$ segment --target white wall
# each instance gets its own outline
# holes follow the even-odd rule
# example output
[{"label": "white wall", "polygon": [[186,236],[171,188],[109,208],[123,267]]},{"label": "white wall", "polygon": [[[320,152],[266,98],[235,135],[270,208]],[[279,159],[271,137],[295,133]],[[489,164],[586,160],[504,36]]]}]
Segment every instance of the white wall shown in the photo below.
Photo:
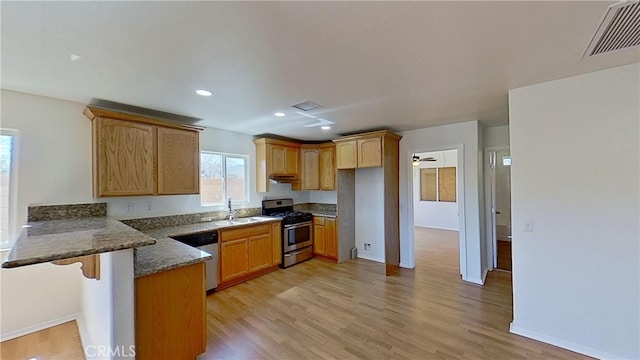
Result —
[{"label": "white wall", "polygon": [[420,169],[426,168],[457,167],[457,150],[447,150],[445,151],[418,153],[421,158],[428,157],[434,157],[437,161],[421,161],[418,167],[413,166],[413,195],[414,217],[414,225],[423,227],[443,229],[456,231],[459,229],[458,206],[457,202],[423,201],[420,198]]},{"label": "white wall", "polygon": [[80,312],[81,302],[81,286],[80,279],[82,275],[79,263],[62,266],[45,263],[21,268],[0,270],[0,289],[1,293],[0,310],[0,337],[2,341],[16,337],[51,326],[75,319]]},{"label": "white wall", "polygon": [[[376,168],[362,168],[355,171],[355,240],[358,256],[357,257],[385,263],[384,218],[384,200],[383,167]],[[364,243],[371,243],[370,250],[365,251],[364,247]]]},{"label": "white wall", "polygon": [[413,212],[413,199],[410,191],[412,171],[411,158],[414,153],[445,149],[458,149],[458,177],[462,179],[463,187],[458,181],[459,199],[461,210],[460,216],[465,216],[464,228],[460,227],[460,235],[464,242],[460,265],[462,278],[467,281],[482,283],[484,274],[487,268],[486,252],[482,252],[481,241],[486,241],[481,233],[481,192],[482,186],[481,155],[479,151],[481,133],[477,120],[463,123],[408,131],[402,133],[403,138],[400,142],[400,220],[401,266],[409,268],[415,267],[414,249]]},{"label": "white wall", "polygon": [[332,204],[337,204],[337,191],[309,191],[309,202],[313,203]]},{"label": "white wall", "polygon": [[[80,324],[83,344],[87,358],[92,359],[119,358],[131,358],[135,351],[132,347],[135,343],[135,333],[134,288],[133,249],[127,249],[114,252],[101,254],[100,260],[101,272],[100,280],[82,278],[82,314]],[[101,350],[111,348],[111,352]]]},{"label": "white wall", "polygon": [[[517,89],[509,91],[512,170],[513,249],[513,278],[514,318],[511,331],[597,357],[633,359],[640,359],[640,231],[640,180],[640,135],[640,63],[606,70]],[[533,232],[524,232],[524,223],[530,220],[533,224]]]},{"label": "white wall", "polygon": [[509,144],[509,126],[507,125],[500,126],[486,127],[483,130],[483,147],[508,146]]}]

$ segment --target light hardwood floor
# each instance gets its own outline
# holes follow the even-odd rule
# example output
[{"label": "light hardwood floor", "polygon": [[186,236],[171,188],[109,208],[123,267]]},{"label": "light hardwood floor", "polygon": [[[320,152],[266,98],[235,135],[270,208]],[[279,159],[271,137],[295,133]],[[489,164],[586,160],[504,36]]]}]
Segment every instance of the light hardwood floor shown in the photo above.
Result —
[{"label": "light hardwood floor", "polygon": [[457,232],[416,228],[416,270],[402,269],[400,276],[384,277],[384,264],[358,259],[338,265],[315,259],[261,277],[211,295],[207,297],[207,352],[198,359],[509,359],[585,359],[581,355],[509,333],[509,324],[512,318],[511,273],[494,271],[489,274],[485,286],[463,283],[459,277]]},{"label": "light hardwood floor", "polygon": [[0,343],[0,359],[7,360],[42,359],[52,360],[57,359],[62,360],[85,359],[76,322],[71,321],[23,336]]}]

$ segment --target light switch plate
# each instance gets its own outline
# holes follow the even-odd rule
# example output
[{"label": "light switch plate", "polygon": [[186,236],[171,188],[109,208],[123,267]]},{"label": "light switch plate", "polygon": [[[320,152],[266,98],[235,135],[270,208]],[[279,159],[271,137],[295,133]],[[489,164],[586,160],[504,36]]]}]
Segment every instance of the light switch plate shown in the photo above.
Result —
[{"label": "light switch plate", "polygon": [[533,232],[533,220],[531,219],[524,219],[524,232]]}]

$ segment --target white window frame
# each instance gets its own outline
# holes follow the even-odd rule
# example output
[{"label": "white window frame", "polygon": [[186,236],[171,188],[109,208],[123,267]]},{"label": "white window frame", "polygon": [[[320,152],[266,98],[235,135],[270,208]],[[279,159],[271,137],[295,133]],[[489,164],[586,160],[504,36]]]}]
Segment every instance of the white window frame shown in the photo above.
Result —
[{"label": "white window frame", "polygon": [[227,157],[236,158],[240,158],[244,159],[245,163],[245,200],[241,201],[237,201],[232,198],[232,204],[250,204],[250,169],[249,162],[250,160],[249,155],[244,154],[226,153],[213,151],[201,150],[199,154],[209,154],[218,155],[222,156],[222,176],[224,180],[223,183],[223,201],[218,203],[204,203],[201,194],[200,197],[200,202],[201,206],[226,206],[227,204],[226,199],[228,198],[227,189],[226,162]]},{"label": "white window frame", "polygon": [[11,249],[15,243],[19,234],[17,230],[17,214],[18,174],[19,135],[19,131],[14,129],[0,128],[0,134],[3,135],[13,136],[13,141],[12,154],[10,166],[11,171],[10,180],[9,203],[8,207],[9,211],[7,242],[4,243],[5,239],[0,239],[0,251],[3,251]]}]

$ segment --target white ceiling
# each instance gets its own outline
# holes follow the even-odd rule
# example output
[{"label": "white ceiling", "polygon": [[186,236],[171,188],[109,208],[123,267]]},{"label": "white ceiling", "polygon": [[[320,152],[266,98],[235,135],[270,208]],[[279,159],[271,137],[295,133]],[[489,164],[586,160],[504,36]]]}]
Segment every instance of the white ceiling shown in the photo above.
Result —
[{"label": "white ceiling", "polygon": [[[308,140],[328,139],[344,133],[379,128],[401,131],[477,119],[488,125],[508,123],[508,89],[639,61],[638,47],[582,60],[582,55],[610,2],[178,2],[1,2],[2,88],[87,103],[96,98],[200,118],[199,125],[252,134],[268,133]],[[289,106],[308,99],[325,106],[312,114],[336,122],[331,131],[303,127],[316,121],[295,114]],[[193,94],[199,88],[211,89],[215,95],[205,98]],[[277,110],[289,114],[283,118],[272,116]],[[82,57],[77,61],[70,61],[71,53]]]}]

